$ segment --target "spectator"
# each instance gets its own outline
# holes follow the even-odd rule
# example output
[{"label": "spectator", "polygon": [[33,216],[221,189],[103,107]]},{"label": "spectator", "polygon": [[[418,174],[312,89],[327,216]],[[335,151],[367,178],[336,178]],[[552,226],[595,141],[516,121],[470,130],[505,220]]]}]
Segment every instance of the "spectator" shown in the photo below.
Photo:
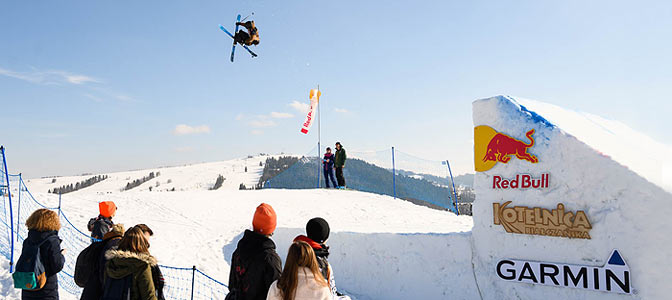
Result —
[{"label": "spectator", "polygon": [[283,272],[279,279],[272,284],[270,288],[266,299],[271,300],[331,300],[332,298],[328,283],[324,278],[319,269],[315,254],[310,245],[302,241],[296,241],[290,247],[287,256]]},{"label": "spectator", "polygon": [[257,207],[253,220],[253,231],[245,230],[243,237],[238,243],[237,248],[232,255],[229,282],[229,293],[226,297],[226,300],[265,300],[270,286],[273,282],[279,278],[282,268],[282,263],[276,251],[276,245],[270,238],[276,227],[277,222],[276,213],[270,205],[263,203]]},{"label": "spectator", "polygon": [[117,208],[113,201],[104,201],[99,203],[99,216],[95,218],[90,219],[87,226],[89,231],[93,233],[91,235],[93,239],[102,240],[104,235],[108,232],[114,224],[112,220],[116,213]]},{"label": "spectator", "polygon": [[330,180],[334,188],[338,188],[336,181],[334,177],[333,169],[334,165],[334,156],[331,152],[331,148],[327,147],[326,152],[323,158],[324,174],[326,184],[326,188],[330,188]]},{"label": "spectator", "polygon": [[[165,300],[165,295],[164,297],[163,289],[165,285],[165,280],[163,275],[158,264],[151,267],[153,281],[156,291],[156,295],[158,300]],[[135,226],[140,228],[143,232],[147,240],[153,236],[153,232],[147,225],[143,224],[139,224]]]},{"label": "spectator", "polygon": [[338,188],[344,189],[346,186],[345,179],[343,175],[343,168],[345,168],[345,162],[347,158],[346,151],[342,146],[340,142],[336,142],[335,146],[336,150],[334,161],[334,165],[336,173],[336,178],[338,182]]},{"label": "spectator", "polygon": [[[104,254],[109,250],[116,249],[125,232],[123,224],[114,224],[109,232],[104,235],[101,245],[99,246],[97,242],[88,247],[97,247],[91,250],[96,252],[92,256],[94,261],[88,262],[81,268],[90,268],[89,274],[91,275],[86,282],[80,300],[100,300],[103,294],[103,285],[105,273],[105,265],[107,261]],[[78,269],[79,265],[75,267]]]},{"label": "spectator", "polygon": [[106,267],[106,276],[104,282],[104,287],[103,298],[120,299],[157,300],[155,287],[152,278],[151,267],[157,265],[157,261],[149,252],[149,244],[142,230],[137,227],[131,227],[124,235],[119,244],[117,249],[110,250],[106,252],[105,256],[107,260]]},{"label": "spectator", "polygon": [[306,230],[307,236],[301,235],[295,238],[293,242],[301,241],[310,245],[316,257],[321,274],[329,284],[331,290],[332,298],[340,300],[350,300],[350,297],[339,293],[337,289],[332,268],[328,261],[329,253],[329,248],[326,244],[330,234],[330,228],[328,222],[320,217],[309,220],[306,226]]},{"label": "spectator", "polygon": [[[39,248],[39,257],[40,261],[44,267],[44,275],[46,279],[41,289],[34,291],[26,289],[22,289],[21,300],[59,300],[58,285],[58,278],[57,274],[63,269],[65,258],[63,254],[66,250],[60,248],[61,241],[57,234],[61,227],[58,215],[56,212],[46,209],[38,209],[32,213],[26,221],[28,232],[27,238],[23,242],[22,254],[17,262],[14,277],[15,285],[17,282],[17,275],[23,272],[31,272],[35,269],[31,267],[36,258]],[[38,288],[40,284],[40,278],[38,278]]]}]

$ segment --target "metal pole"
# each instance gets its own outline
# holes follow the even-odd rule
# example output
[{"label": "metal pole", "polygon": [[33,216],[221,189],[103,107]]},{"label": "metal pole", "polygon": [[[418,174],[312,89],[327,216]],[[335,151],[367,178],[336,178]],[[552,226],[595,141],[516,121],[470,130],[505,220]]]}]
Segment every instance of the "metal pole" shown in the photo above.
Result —
[{"label": "metal pole", "polygon": [[318,114],[317,118],[318,122],[318,181],[317,186],[318,190],[320,188],[321,172],[321,158],[320,160],[321,154],[321,107],[319,99],[319,83],[317,86],[318,93],[317,91],[318,102],[317,109]]},{"label": "metal pole", "polygon": [[192,278],[191,295],[191,300],[195,299],[194,298],[194,288],[195,274],[196,268],[195,264],[192,268]]},{"label": "metal pole", "polygon": [[61,194],[59,191],[59,200],[58,211],[58,215],[60,219],[61,211]]},{"label": "metal pole", "polygon": [[[459,215],[459,211],[456,202],[457,196],[455,188],[454,179],[453,181],[452,171],[448,160],[446,160],[446,163],[448,167],[449,172],[451,179],[452,186],[453,188],[453,192],[452,194],[451,192],[451,198],[453,202],[453,205],[455,209],[456,215]],[[453,198],[453,193],[456,195],[454,195],[455,197]]]},{"label": "metal pole", "polygon": [[392,164],[393,182],[393,195],[396,200],[396,179],[395,160],[395,155],[394,146],[390,149],[392,149]]},{"label": "metal pole", "polygon": [[12,223],[13,217],[13,213],[11,197],[11,191],[9,181],[9,175],[6,162],[4,146],[0,146],[0,152],[2,152],[2,157],[4,168],[5,176],[7,184],[7,192],[9,204],[10,218],[9,222],[10,226],[10,239],[11,243],[10,266],[10,273],[13,273],[13,265],[14,243],[14,234],[13,221]]}]

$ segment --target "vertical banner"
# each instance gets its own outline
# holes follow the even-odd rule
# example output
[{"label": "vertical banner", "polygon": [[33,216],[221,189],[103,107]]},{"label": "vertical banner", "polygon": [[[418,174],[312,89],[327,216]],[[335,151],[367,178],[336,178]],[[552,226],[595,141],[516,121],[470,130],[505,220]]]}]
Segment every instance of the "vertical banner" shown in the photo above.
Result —
[{"label": "vertical banner", "polygon": [[310,96],[310,108],[305,121],[302,125],[301,132],[301,133],[306,134],[308,134],[308,131],[312,125],[315,114],[315,112],[319,103],[319,97],[321,96],[321,92],[316,89],[312,89],[311,88],[309,98]]}]

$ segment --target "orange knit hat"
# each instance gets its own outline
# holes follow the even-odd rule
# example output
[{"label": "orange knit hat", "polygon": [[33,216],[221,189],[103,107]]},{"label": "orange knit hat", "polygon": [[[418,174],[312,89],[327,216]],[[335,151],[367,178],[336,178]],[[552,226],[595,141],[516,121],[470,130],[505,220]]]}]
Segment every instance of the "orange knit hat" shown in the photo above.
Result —
[{"label": "orange knit hat", "polygon": [[277,219],[276,214],[273,208],[267,204],[263,203],[258,206],[254,215],[253,222],[253,228],[255,232],[265,235],[269,235],[273,233],[276,227],[277,223]]},{"label": "orange knit hat", "polygon": [[99,203],[99,212],[103,217],[110,218],[114,216],[116,212],[116,205],[111,201],[104,201]]}]

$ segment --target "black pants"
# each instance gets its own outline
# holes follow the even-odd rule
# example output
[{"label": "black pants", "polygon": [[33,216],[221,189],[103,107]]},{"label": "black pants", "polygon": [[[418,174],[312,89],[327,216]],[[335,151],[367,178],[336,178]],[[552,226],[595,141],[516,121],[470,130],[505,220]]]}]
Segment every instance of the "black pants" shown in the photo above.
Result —
[{"label": "black pants", "polygon": [[343,174],[343,167],[337,167],[335,168],[336,172],[336,178],[338,182],[338,186],[340,187],[344,187],[346,184],[345,185],[345,180]]},{"label": "black pants", "polygon": [[325,170],[324,171],[324,175],[326,184],[326,188],[330,188],[330,181],[334,188],[338,187],[337,186],[337,185],[334,175],[333,169],[327,169]]},{"label": "black pants", "polygon": [[238,43],[242,45],[245,44],[245,43],[250,37],[248,33],[241,30],[239,30],[236,34],[235,32],[234,40]]}]

